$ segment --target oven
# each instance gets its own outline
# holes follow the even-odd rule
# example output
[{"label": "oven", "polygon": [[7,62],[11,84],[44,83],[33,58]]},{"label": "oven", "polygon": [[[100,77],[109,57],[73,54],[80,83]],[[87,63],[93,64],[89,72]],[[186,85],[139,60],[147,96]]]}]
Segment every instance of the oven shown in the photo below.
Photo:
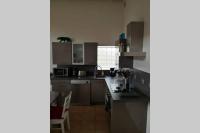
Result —
[{"label": "oven", "polygon": [[71,101],[72,105],[88,105],[86,106],[90,105],[90,80],[71,80],[71,84],[72,94]]},{"label": "oven", "polygon": [[111,118],[111,101],[112,101],[110,92],[108,91],[110,90],[106,90],[105,97],[105,107],[106,115],[109,121],[110,124]]},{"label": "oven", "polygon": [[106,112],[110,112],[111,110],[111,95],[109,91],[110,90],[106,90],[105,97],[105,108]]}]

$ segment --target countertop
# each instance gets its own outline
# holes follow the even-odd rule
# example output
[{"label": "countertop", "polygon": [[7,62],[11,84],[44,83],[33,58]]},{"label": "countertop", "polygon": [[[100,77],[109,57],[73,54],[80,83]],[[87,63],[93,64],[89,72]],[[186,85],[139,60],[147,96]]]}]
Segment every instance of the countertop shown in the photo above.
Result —
[{"label": "countertop", "polygon": [[116,102],[127,102],[137,100],[142,100],[140,99],[144,100],[149,101],[149,97],[145,95],[141,92],[138,90],[140,89],[134,88],[135,91],[133,92],[137,93],[137,96],[131,96],[125,97],[127,96],[121,96],[122,93],[117,93],[113,92],[112,87],[116,84],[117,84],[115,80],[115,78],[109,77],[105,77],[106,85],[107,83],[107,88],[108,88],[113,101]]},{"label": "countertop", "polygon": [[105,79],[105,77],[100,77],[96,76],[98,77],[92,76],[78,77],[57,77],[53,76],[52,75],[51,80],[92,80]]},{"label": "countertop", "polygon": [[128,96],[129,97],[123,96],[124,97],[120,96],[120,93],[117,93],[113,92],[112,88],[115,83],[116,85],[115,78],[109,77],[111,76],[101,77],[88,76],[82,77],[57,77],[51,76],[51,80],[105,80],[107,87],[108,88],[111,95],[113,101],[116,102],[126,102],[134,100],[143,99],[150,101],[148,100],[150,99],[149,96],[145,95],[138,90],[140,89],[134,88],[134,89],[137,94],[139,94],[139,96],[130,96],[132,97]]}]

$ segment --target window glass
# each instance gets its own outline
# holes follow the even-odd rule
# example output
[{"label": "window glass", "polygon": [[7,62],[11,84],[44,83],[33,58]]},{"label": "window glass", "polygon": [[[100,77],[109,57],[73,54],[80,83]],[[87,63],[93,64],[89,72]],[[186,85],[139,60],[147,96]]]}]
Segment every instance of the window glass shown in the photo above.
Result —
[{"label": "window glass", "polygon": [[[100,66],[103,70],[108,70],[113,67],[118,69],[119,65],[119,55],[120,55],[119,51],[119,47],[117,46],[98,46],[98,53],[97,62],[98,66]],[[97,68],[100,69],[99,67]]]}]

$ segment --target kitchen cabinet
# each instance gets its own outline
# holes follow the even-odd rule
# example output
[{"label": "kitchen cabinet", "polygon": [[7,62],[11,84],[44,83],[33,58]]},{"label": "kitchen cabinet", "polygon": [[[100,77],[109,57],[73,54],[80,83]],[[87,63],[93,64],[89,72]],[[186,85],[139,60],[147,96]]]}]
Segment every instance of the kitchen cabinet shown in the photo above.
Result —
[{"label": "kitchen cabinet", "polygon": [[128,133],[146,133],[146,128],[147,110],[147,101],[142,99],[138,99],[140,98],[133,100],[130,102],[116,102],[112,103],[111,112],[111,118],[110,122],[111,126],[111,133],[123,133],[121,132]]},{"label": "kitchen cabinet", "polygon": [[106,88],[105,84],[105,80],[103,79],[98,79],[94,80],[91,80],[91,98],[92,104],[105,103],[105,86]]},{"label": "kitchen cabinet", "polygon": [[84,65],[84,44],[73,44],[72,47],[72,64],[77,65]]},{"label": "kitchen cabinet", "polygon": [[97,65],[97,43],[93,42],[89,42],[82,44],[78,44],[64,43],[54,42],[53,41],[52,46],[53,64],[64,65]]},{"label": "kitchen cabinet", "polygon": [[71,89],[70,80],[66,80],[62,79],[64,80],[51,80],[52,90],[53,91],[58,92],[59,94],[58,101],[58,105],[62,106],[64,104],[64,100],[65,98],[69,93]]},{"label": "kitchen cabinet", "polygon": [[93,42],[95,43],[91,42],[87,42],[89,43],[84,43],[84,47],[85,57],[85,63],[83,64],[88,65],[97,65],[97,43]]},{"label": "kitchen cabinet", "polygon": [[53,42],[52,45],[52,50],[53,60],[53,64],[64,65],[71,65],[72,63],[72,44],[70,43],[65,43]]}]

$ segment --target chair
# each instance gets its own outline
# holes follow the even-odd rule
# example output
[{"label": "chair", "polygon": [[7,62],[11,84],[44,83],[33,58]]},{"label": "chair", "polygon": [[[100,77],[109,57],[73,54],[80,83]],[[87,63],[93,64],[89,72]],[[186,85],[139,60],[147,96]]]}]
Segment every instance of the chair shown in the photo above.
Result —
[{"label": "chair", "polygon": [[65,98],[63,107],[57,106],[51,106],[50,109],[50,123],[51,125],[60,124],[61,126],[62,133],[65,133],[65,128],[64,123],[67,118],[67,122],[68,130],[70,130],[69,115],[69,110],[71,98],[72,92],[71,90],[68,95]]}]

